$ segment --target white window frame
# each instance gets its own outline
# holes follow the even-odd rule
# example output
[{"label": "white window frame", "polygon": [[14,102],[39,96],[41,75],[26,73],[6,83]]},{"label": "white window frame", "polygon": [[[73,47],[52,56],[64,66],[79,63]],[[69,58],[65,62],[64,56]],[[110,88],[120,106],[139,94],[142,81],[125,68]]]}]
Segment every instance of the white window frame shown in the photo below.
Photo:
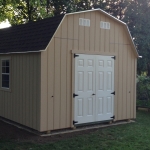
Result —
[{"label": "white window frame", "polygon": [[82,26],[90,27],[90,19],[80,18],[79,19],[79,25]]},{"label": "white window frame", "polygon": [[[6,59],[8,58],[4,59],[1,59],[1,88],[4,89],[8,89],[9,91],[10,87],[10,59]],[[3,77],[2,76],[4,75],[9,75],[9,87],[3,87]],[[3,66],[3,61],[9,61],[9,73],[3,73],[2,69],[4,68],[2,67],[8,67],[6,66],[7,65]]]},{"label": "white window frame", "polygon": [[100,21],[100,28],[103,29],[110,29],[110,22],[108,22]]}]

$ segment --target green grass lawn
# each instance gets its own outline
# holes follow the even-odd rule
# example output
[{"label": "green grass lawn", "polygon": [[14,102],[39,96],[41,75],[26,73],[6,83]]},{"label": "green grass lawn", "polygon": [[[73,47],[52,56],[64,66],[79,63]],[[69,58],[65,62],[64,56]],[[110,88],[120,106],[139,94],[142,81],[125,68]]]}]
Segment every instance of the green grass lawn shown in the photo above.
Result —
[{"label": "green grass lawn", "polygon": [[56,142],[44,144],[27,143],[23,142],[23,143],[12,142],[10,139],[6,140],[0,140],[0,150],[150,150],[150,112],[141,111],[137,111],[137,118],[135,123],[133,123],[122,125],[114,126],[106,128],[102,128],[93,132],[89,134],[77,136],[73,138]]}]

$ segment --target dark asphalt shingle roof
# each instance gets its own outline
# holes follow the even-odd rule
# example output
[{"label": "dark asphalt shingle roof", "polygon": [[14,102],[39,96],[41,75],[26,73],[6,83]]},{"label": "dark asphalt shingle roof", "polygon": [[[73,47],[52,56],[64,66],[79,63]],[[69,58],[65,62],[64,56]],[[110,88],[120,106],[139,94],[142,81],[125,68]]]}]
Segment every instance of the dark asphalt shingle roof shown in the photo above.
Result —
[{"label": "dark asphalt shingle roof", "polygon": [[64,16],[65,15],[61,15],[59,16],[53,17],[45,19],[38,21],[25,24],[11,27],[3,29],[0,29],[0,53],[23,52],[30,51],[32,52],[37,51],[44,50],[48,44],[55,32],[61,21]]}]

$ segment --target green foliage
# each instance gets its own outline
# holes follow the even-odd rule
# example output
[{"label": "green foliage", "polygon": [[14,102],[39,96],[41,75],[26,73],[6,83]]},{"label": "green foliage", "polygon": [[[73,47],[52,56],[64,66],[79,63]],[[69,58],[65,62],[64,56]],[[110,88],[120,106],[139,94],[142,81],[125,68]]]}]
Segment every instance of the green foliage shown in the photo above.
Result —
[{"label": "green foliage", "polygon": [[93,8],[100,8],[112,15],[121,20],[122,20],[125,14],[125,11],[128,4],[128,0],[92,0]]},{"label": "green foliage", "polygon": [[138,75],[137,82],[137,105],[140,106],[145,106],[150,107],[150,77],[148,77],[144,75],[140,75],[139,77]]},{"label": "green foliage", "polygon": [[27,22],[39,20],[47,17],[53,16],[53,12],[47,12],[47,5],[46,1],[36,0],[37,1],[29,0],[31,1],[27,0],[22,0],[17,3],[13,3],[11,4],[12,10],[13,11],[9,12],[8,17],[7,17],[9,21],[12,24],[10,25],[15,25],[22,24]]},{"label": "green foliage", "polygon": [[0,16],[0,22],[5,20],[7,18],[9,21],[11,25],[16,25],[38,20],[48,17],[55,16],[61,14],[63,14],[78,11],[90,9],[92,8],[90,5],[90,4],[89,0],[73,0],[75,1],[69,0],[35,0],[37,1],[31,0],[15,0],[11,1],[7,0],[0,0],[0,14],[1,12],[2,16]]},{"label": "green foliage", "polygon": [[125,14],[125,18],[123,19],[128,25],[133,38],[136,45],[136,47],[139,53],[139,55],[143,56],[143,58],[138,60],[138,67],[137,72],[139,75],[143,72],[146,71],[148,76],[150,76],[150,58],[149,60],[150,52],[150,29],[149,31],[150,27],[150,4],[149,6],[150,0],[131,0],[133,1],[129,1]]}]

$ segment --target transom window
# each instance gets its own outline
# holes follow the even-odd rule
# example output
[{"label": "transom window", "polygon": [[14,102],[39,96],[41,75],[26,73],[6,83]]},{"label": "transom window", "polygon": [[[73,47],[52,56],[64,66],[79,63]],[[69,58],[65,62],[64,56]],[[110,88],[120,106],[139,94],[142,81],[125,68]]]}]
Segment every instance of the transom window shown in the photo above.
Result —
[{"label": "transom window", "polygon": [[10,64],[9,60],[2,60],[2,88],[9,88],[10,84],[9,82],[10,78],[9,80],[10,76]]}]

